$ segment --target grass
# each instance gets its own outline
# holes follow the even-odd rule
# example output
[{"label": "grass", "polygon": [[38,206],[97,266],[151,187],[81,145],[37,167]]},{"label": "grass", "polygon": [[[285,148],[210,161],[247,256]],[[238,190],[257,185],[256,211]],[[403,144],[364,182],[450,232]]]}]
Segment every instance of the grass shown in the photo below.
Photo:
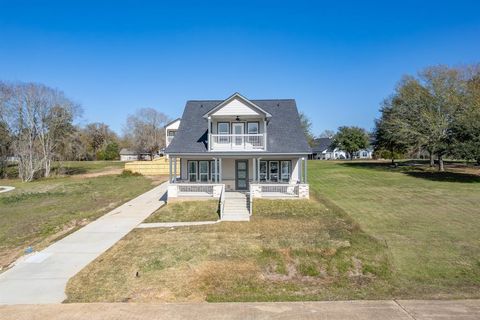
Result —
[{"label": "grass", "polygon": [[[124,168],[124,162],[118,161],[64,161],[60,162],[53,162],[51,170],[51,176],[67,176],[82,175],[89,174],[94,175],[97,173],[109,171],[118,171]],[[18,169],[17,165],[10,165],[6,170],[6,175],[8,178],[15,179],[18,177]],[[36,176],[41,177],[43,172],[38,172]]]},{"label": "grass", "polygon": [[401,298],[478,298],[480,290],[480,170],[472,168],[465,168],[452,165],[445,174],[425,167],[403,165],[392,169],[387,163],[371,162],[337,162],[314,161],[309,164],[311,189],[338,206],[357,222],[364,231],[387,244],[393,267],[391,283],[394,289],[391,295]]},{"label": "grass", "polygon": [[[110,210],[144,192],[152,188],[152,180],[141,176],[107,175],[93,178],[86,178],[62,177],[42,179],[27,183],[23,183],[18,180],[3,180],[2,184],[13,186],[17,188],[10,192],[0,194],[0,268],[5,267],[21,255],[26,247],[31,246],[36,250],[41,249],[57,239],[99,217]],[[81,167],[88,171],[99,171],[110,168],[110,164],[104,163],[91,163],[82,162],[78,164],[73,164],[69,167]]]},{"label": "grass", "polygon": [[389,284],[390,265],[386,248],[383,243],[367,235],[347,216],[339,209],[316,201],[300,200],[255,200],[254,205],[254,215],[251,223],[225,222],[216,225],[162,229],[136,229],[70,280],[67,288],[68,302],[129,301],[141,302],[178,301],[285,301],[384,297],[391,288]]},{"label": "grass", "polygon": [[480,298],[480,178],[478,169],[451,165],[446,173],[438,173],[423,166],[404,164],[393,169],[387,163],[354,161],[349,162],[311,161],[309,165],[309,180],[312,192],[319,201],[281,201],[255,200],[253,219],[249,223],[225,222],[215,225],[166,229],[137,229],[71,279],[67,288],[68,302],[132,301],[143,302],[176,301],[264,301],[419,298],[429,299],[444,298]]},{"label": "grass", "polygon": [[219,219],[218,212],[218,200],[209,200],[207,201],[190,201],[174,202],[162,207],[145,220],[146,223],[165,222],[206,221],[215,221]]}]

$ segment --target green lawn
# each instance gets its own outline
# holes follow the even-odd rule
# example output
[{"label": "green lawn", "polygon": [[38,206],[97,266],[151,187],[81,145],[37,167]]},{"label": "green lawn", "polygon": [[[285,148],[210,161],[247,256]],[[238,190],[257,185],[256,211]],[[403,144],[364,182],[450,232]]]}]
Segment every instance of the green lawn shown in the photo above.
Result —
[{"label": "green lawn", "polygon": [[[254,215],[251,222],[223,222],[215,225],[161,229],[136,229],[70,280],[67,288],[68,302],[132,301],[136,302],[211,301],[266,301],[379,298],[384,297],[390,291],[388,254],[384,244],[372,238],[359,229],[354,222],[337,209],[312,200],[255,200],[254,205]],[[198,211],[204,203],[189,203],[189,208],[196,207]]]},{"label": "green lawn", "polygon": [[[312,196],[318,200],[255,200],[252,221],[244,223],[224,222],[215,225],[164,229],[137,229],[71,279],[67,288],[68,302],[132,301],[139,302],[178,301],[263,301],[419,298],[480,298],[480,177],[477,169],[470,169],[470,174],[463,173],[456,167],[443,175],[419,166],[405,166],[390,168],[388,164],[377,162],[345,162],[309,161],[309,178]],[[183,204],[189,213],[204,210],[199,203]]]},{"label": "green lawn", "polygon": [[181,222],[204,221],[215,221],[219,219],[218,210],[218,200],[208,200],[206,201],[182,201],[170,203],[159,209],[144,221],[147,223],[166,222]]},{"label": "green lawn", "polygon": [[443,298],[480,297],[480,170],[470,170],[471,174],[456,172],[440,173],[422,168],[402,167],[394,169],[383,163],[309,161],[309,177],[311,188],[321,196],[339,207],[358,223],[362,229],[387,245],[392,265],[392,295],[396,297],[413,298]]},{"label": "green lawn", "polygon": [[[121,175],[108,175],[92,178],[65,177],[42,179],[27,183],[23,183],[18,180],[0,180],[2,184],[17,187],[14,191],[0,194],[0,266],[6,266],[19,256],[27,246],[33,246],[34,250],[41,249],[56,239],[95,219],[124,202],[152,188],[153,184],[152,180],[141,176]],[[70,167],[84,168],[86,172],[97,171],[113,166],[109,163],[92,163],[82,162],[77,164],[72,163]]]}]

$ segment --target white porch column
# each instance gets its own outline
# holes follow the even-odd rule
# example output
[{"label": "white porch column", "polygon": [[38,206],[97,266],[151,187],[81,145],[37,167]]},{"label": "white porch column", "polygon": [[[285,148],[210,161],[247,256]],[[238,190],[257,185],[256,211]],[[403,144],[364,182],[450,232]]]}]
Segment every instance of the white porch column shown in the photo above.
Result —
[{"label": "white porch column", "polygon": [[303,183],[302,162],[303,162],[301,157],[300,159],[299,157],[298,162],[298,178],[301,184],[302,183]]},{"label": "white porch column", "polygon": [[256,158],[253,158],[252,161],[253,172],[252,179],[253,182],[256,182]]},{"label": "white porch column", "polygon": [[267,118],[265,118],[264,121],[264,150],[267,150]]},{"label": "white porch column", "polygon": [[220,181],[219,180],[220,184],[223,180],[222,173],[222,158],[219,158],[219,179]]},{"label": "white porch column", "polygon": [[260,162],[261,158],[259,158],[261,157],[257,158],[257,177],[259,183],[260,181]]},{"label": "white porch column", "polygon": [[209,116],[208,119],[208,132],[207,130],[208,138],[208,150],[212,150],[211,145],[211,116]]},{"label": "white porch column", "polygon": [[212,171],[213,174],[214,172],[213,178],[213,182],[218,183],[217,172],[218,167],[217,162],[217,158],[213,158],[214,162],[214,167]]},{"label": "white porch column", "polygon": [[176,182],[177,180],[177,157],[174,157],[174,174],[173,181]]},{"label": "white porch column", "polygon": [[307,183],[307,171],[308,157],[306,158],[304,158],[304,163],[305,161],[304,168],[304,183]]},{"label": "white porch column", "polygon": [[168,182],[172,182],[172,157],[169,157],[168,160],[168,170],[169,178]]}]

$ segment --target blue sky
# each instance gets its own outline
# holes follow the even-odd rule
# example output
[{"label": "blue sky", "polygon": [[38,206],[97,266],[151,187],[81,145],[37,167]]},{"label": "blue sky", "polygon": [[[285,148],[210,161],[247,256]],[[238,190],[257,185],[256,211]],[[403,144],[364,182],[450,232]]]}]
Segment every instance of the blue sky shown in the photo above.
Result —
[{"label": "blue sky", "polygon": [[415,73],[426,66],[439,64],[458,65],[480,62],[480,1],[307,1],[217,1],[58,1],[0,1],[0,80],[41,82],[63,90],[68,96],[82,105],[84,110],[82,122],[105,122],[120,134],[127,115],[142,107],[153,107],[173,118],[181,115],[186,99],[223,99],[237,91],[249,98],[296,98],[299,109],[312,118],[315,133],[345,125],[355,125],[371,129],[381,101],[390,94],[402,75]]}]

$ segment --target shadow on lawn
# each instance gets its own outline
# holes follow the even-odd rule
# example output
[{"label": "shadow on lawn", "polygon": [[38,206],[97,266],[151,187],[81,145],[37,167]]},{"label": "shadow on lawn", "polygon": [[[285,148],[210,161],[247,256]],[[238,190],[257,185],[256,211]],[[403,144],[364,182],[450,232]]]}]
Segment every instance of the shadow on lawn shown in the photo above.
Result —
[{"label": "shadow on lawn", "polygon": [[423,170],[416,170],[412,171],[407,171],[403,173],[416,178],[421,178],[433,181],[446,182],[474,183],[480,183],[480,176],[472,174],[456,172],[435,172]]},{"label": "shadow on lawn", "polygon": [[[358,168],[396,172],[402,173],[412,177],[425,179],[433,181],[446,182],[475,183],[480,183],[480,175],[468,173],[447,171],[445,172],[439,172],[426,166],[429,162],[419,161],[398,162],[396,167],[389,162],[361,162],[353,161],[351,162],[345,162],[340,164],[347,167]],[[446,166],[448,171],[448,165]]]},{"label": "shadow on lawn", "polygon": [[87,169],[82,167],[57,167],[52,169],[55,174],[63,175],[67,175],[69,176],[71,175],[75,175],[87,173]]}]

